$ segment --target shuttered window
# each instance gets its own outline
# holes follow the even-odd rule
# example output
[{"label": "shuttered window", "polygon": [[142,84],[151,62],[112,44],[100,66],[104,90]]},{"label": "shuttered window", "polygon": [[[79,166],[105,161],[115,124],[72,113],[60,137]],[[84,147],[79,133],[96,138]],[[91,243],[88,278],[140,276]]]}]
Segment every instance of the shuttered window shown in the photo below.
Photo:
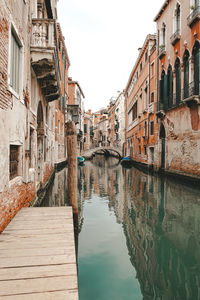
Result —
[{"label": "shuttered window", "polygon": [[19,146],[14,145],[10,145],[10,180],[16,177],[17,175],[18,177],[18,171],[19,155]]},{"label": "shuttered window", "polygon": [[189,97],[189,54],[187,51],[184,56],[184,99]]},{"label": "shuttered window", "polygon": [[171,64],[168,68],[168,107],[172,107],[173,101],[173,76]]},{"label": "shuttered window", "polygon": [[11,39],[10,64],[10,86],[18,93],[19,93],[19,89],[20,69],[20,49],[21,47],[16,38],[12,30],[11,35]]},{"label": "shuttered window", "polygon": [[178,105],[180,103],[181,97],[181,72],[180,61],[181,60],[177,59],[175,65],[176,81],[176,104]]},{"label": "shuttered window", "polygon": [[200,62],[200,50],[199,45],[197,42],[194,48],[193,54],[194,58],[194,93],[195,95],[199,95],[199,88],[200,80],[199,76]]}]

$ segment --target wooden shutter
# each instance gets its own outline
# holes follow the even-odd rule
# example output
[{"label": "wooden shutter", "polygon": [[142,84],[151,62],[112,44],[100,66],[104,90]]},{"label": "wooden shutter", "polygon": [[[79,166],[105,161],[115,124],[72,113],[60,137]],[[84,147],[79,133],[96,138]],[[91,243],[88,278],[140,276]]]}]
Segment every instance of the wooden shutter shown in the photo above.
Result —
[{"label": "wooden shutter", "polygon": [[199,48],[194,52],[194,93],[195,95],[199,95],[199,67],[200,69],[199,64],[200,64],[199,53],[200,53]]},{"label": "wooden shutter", "polygon": [[186,57],[184,63],[184,99],[189,97],[189,59],[190,58]]},{"label": "wooden shutter", "polygon": [[168,75],[165,75],[164,78],[164,90],[163,88],[164,92],[164,94],[163,92],[164,96],[164,109],[168,109]]},{"label": "wooden shutter", "polygon": [[181,72],[180,65],[177,65],[176,70],[176,104],[178,105],[180,103],[181,97]]}]

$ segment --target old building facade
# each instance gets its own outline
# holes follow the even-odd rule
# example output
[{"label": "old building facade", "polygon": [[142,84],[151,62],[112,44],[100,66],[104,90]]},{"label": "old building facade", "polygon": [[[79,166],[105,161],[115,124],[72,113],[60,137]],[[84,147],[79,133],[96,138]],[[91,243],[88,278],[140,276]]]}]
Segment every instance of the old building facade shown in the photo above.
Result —
[{"label": "old building facade", "polygon": [[158,153],[155,163],[157,167],[173,173],[185,174],[189,174],[193,176],[200,176],[200,166],[199,162],[200,156],[200,130],[199,111],[200,65],[199,61],[200,51],[200,46],[199,1],[188,0],[182,1],[165,1],[161,9],[155,18],[157,24],[158,36],[158,103],[157,114],[159,121]]},{"label": "old building facade", "polygon": [[124,151],[126,155],[128,155],[137,162],[148,165],[153,156],[152,152],[155,142],[155,124],[156,126],[155,117],[155,87],[154,83],[156,71],[155,67],[155,57],[156,35],[148,35],[144,43],[142,48],[139,49],[139,55],[131,73],[125,90],[125,103],[126,125],[126,143]]},{"label": "old building facade", "polygon": [[[57,130],[58,120],[62,118],[58,113],[55,102],[62,96],[62,87],[60,82],[59,65],[59,60],[56,34],[57,30],[56,20],[57,16],[57,1],[40,0],[26,1],[21,0],[17,1],[6,1],[2,0],[0,5],[1,31],[0,71],[1,75],[0,80],[0,134],[1,138],[0,153],[1,158],[0,173],[1,178],[0,185],[0,231],[2,231],[19,209],[24,206],[28,206],[31,201],[36,201],[40,192],[44,190],[47,183],[54,170],[54,165],[58,160],[58,146],[59,136]],[[63,140],[59,142],[64,146],[64,126],[61,126],[62,134],[60,131]],[[64,158],[63,148],[62,153],[62,158]]]}]

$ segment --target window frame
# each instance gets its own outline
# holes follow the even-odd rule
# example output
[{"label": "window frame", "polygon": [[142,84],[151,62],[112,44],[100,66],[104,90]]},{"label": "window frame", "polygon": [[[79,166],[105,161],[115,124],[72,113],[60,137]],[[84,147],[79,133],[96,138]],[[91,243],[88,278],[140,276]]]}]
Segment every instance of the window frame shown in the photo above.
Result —
[{"label": "window frame", "polygon": [[[8,84],[9,90],[16,98],[21,100],[22,102],[23,100],[23,92],[22,94],[23,88],[23,77],[24,57],[23,53],[24,47],[24,45],[22,41],[19,36],[18,31],[14,23],[11,23],[9,27],[9,42],[8,61],[8,68],[7,66],[8,74]],[[12,36],[14,37],[19,47],[19,68],[18,72],[19,80],[18,86],[19,84],[18,91],[15,90],[11,83],[11,71],[12,57],[11,59],[12,51],[11,49],[12,45]]]}]

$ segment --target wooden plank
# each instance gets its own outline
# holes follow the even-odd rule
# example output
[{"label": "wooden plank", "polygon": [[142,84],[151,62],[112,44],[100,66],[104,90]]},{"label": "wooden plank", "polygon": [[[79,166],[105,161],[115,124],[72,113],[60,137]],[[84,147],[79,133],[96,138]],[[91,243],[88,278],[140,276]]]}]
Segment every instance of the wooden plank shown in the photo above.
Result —
[{"label": "wooden plank", "polygon": [[0,243],[0,250],[3,249],[24,249],[37,248],[41,248],[58,247],[63,247],[74,246],[74,241],[70,240],[66,241],[67,240],[53,240],[48,242],[48,246],[47,243],[41,240],[42,241],[37,241],[37,245],[34,241],[30,241],[18,242],[20,241],[12,242],[4,242]]},{"label": "wooden plank", "polygon": [[15,257],[5,258],[0,258],[0,268],[19,267],[31,266],[46,265],[64,264],[71,263],[76,263],[76,260],[75,253],[69,253],[71,254],[62,255],[36,256],[30,257],[32,256],[26,257],[19,257],[16,259]]},{"label": "wooden plank", "polygon": [[78,300],[78,289],[76,259],[72,208],[61,207],[57,208],[26,208],[21,210],[11,222],[0,236],[0,299],[8,299],[12,300],[27,299],[59,299]]},{"label": "wooden plank", "polygon": [[53,255],[64,255],[69,253],[73,253],[74,249],[74,246],[68,246],[70,247],[65,247],[55,248],[57,247],[42,248],[24,249],[8,249],[4,250],[4,249],[0,251],[0,258],[18,257],[35,256],[41,256],[46,255],[44,256]]},{"label": "wooden plank", "polygon": [[23,294],[32,293],[47,292],[64,290],[75,289],[77,288],[77,277],[72,275],[70,276],[53,277],[45,278],[38,278],[34,279],[18,280],[4,281],[0,281],[0,296],[11,295]]},{"label": "wooden plank", "polygon": [[0,300],[78,300],[78,293],[76,290],[72,290],[68,291],[64,290],[66,291],[57,291],[41,293],[24,294],[19,295],[9,296],[0,296]]},{"label": "wooden plank", "polygon": [[[73,234],[71,231],[70,233],[64,234],[62,233],[58,234],[44,235],[36,235],[38,234],[30,235],[26,234],[18,236],[17,239],[17,241],[22,242],[26,240],[32,241],[34,240],[37,244],[37,241],[44,240],[42,241],[61,240],[65,240],[73,238]],[[3,242],[9,242],[16,241],[16,236],[11,234],[7,235],[8,234],[1,234],[0,237],[0,244]]]},{"label": "wooden plank", "polygon": [[23,228],[29,229],[33,229],[47,228],[51,229],[63,227],[67,227],[69,225],[73,224],[71,220],[72,219],[66,219],[64,220],[65,221],[61,220],[58,222],[57,220],[55,221],[50,220],[42,221],[35,223],[35,222],[30,220],[28,221],[19,220],[15,220],[8,224],[8,225],[4,231],[8,230],[17,229],[25,229]]},{"label": "wooden plank", "polygon": [[76,265],[71,263],[69,264],[52,265],[44,266],[23,267],[13,268],[8,268],[0,269],[0,281],[4,280],[4,281],[16,279],[28,279],[46,277],[67,276],[71,275],[75,275],[77,274]]}]

